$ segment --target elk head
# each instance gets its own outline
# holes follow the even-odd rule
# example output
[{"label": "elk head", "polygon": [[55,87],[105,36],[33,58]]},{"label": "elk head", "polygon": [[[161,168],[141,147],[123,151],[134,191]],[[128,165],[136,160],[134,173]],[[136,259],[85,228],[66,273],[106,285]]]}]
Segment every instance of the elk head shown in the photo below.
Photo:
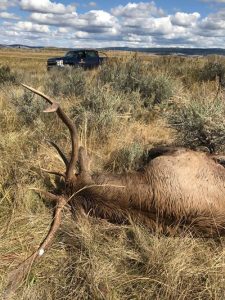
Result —
[{"label": "elk head", "polygon": [[79,146],[78,141],[78,134],[76,126],[72,121],[65,113],[57,102],[52,101],[48,96],[37,90],[22,83],[22,86],[46,100],[46,102],[51,105],[43,112],[48,113],[56,112],[59,117],[69,130],[71,141],[71,154],[69,160],[60,148],[55,143],[51,142],[50,143],[57,151],[65,165],[65,172],[61,173],[57,171],[50,171],[42,169],[48,173],[60,176],[64,181],[63,188],[60,194],[55,194],[45,191],[37,189],[32,189],[43,195],[47,199],[56,203],[53,219],[49,232],[36,251],[9,274],[8,285],[4,295],[5,299],[16,289],[18,285],[23,279],[36,259],[42,256],[52,243],[55,235],[61,223],[62,213],[63,209],[70,201],[80,189],[84,189],[86,185],[91,185],[92,181],[89,170],[89,160],[84,148]]}]

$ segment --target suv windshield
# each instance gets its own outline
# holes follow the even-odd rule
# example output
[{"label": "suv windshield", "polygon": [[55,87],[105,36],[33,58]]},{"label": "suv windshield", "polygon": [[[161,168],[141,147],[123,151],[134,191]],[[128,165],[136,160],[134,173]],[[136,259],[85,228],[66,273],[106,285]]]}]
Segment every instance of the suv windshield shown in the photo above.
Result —
[{"label": "suv windshield", "polygon": [[85,51],[86,55],[86,57],[90,58],[97,57],[98,57],[98,55],[96,51]]},{"label": "suv windshield", "polygon": [[67,52],[65,56],[68,57],[76,57],[77,56],[77,52],[73,51],[68,51],[70,52]]},{"label": "suv windshield", "polygon": [[83,51],[71,51],[67,52],[65,56],[67,57],[71,57],[80,59],[84,59],[85,57],[85,52]]}]

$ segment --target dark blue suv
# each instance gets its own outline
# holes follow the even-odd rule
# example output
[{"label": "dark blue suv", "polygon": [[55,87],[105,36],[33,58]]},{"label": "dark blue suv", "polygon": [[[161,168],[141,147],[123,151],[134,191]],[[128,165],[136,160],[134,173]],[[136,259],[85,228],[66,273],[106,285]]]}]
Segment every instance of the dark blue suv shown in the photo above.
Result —
[{"label": "dark blue suv", "polygon": [[84,49],[80,50],[71,50],[66,53],[65,56],[61,57],[49,58],[47,61],[47,68],[48,70],[52,68],[52,67],[56,67],[73,66],[78,67],[78,66],[89,69],[92,68],[98,67],[102,62],[105,57],[99,57],[99,55],[98,51],[89,49]]}]

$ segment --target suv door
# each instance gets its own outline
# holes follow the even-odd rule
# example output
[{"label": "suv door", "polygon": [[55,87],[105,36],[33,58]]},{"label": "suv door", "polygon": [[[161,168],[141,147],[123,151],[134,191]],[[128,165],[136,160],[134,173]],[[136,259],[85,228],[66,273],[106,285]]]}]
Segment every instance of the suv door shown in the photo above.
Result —
[{"label": "suv door", "polygon": [[77,51],[77,64],[82,67],[85,66],[86,66],[86,58],[85,51]]},{"label": "suv door", "polygon": [[85,67],[90,68],[91,68],[95,67],[99,65],[99,59],[98,52],[93,50],[86,50],[85,53]]},{"label": "suv door", "polygon": [[70,65],[73,66],[79,66],[79,65],[83,66],[85,62],[85,52],[83,51],[69,51],[65,57],[64,60],[64,64]]},{"label": "suv door", "polygon": [[67,52],[63,59],[63,61],[64,65],[68,65],[73,66],[78,64],[77,53],[77,51],[71,51]]}]

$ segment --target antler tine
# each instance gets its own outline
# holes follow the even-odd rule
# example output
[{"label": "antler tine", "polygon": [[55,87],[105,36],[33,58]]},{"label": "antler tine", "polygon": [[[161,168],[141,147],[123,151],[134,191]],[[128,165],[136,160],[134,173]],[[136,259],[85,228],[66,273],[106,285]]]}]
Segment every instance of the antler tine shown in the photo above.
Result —
[{"label": "antler tine", "polygon": [[11,271],[9,275],[6,289],[4,295],[4,299],[10,299],[11,294],[14,293],[28,273],[33,263],[44,254],[46,250],[50,247],[53,242],[55,236],[61,224],[62,215],[63,209],[68,202],[67,197],[57,196],[47,192],[36,189],[33,189],[47,197],[49,200],[56,201],[56,205],[53,219],[49,230],[46,236],[39,246],[37,250],[25,260],[15,269]]},{"label": "antler tine", "polygon": [[65,179],[65,174],[61,173],[62,172],[49,170],[43,168],[39,168],[42,169],[40,170],[49,174],[52,174],[57,176],[64,177]]},{"label": "antler tine", "polygon": [[46,111],[47,112],[56,112],[59,117],[69,130],[71,138],[72,146],[72,151],[70,160],[68,165],[66,169],[66,180],[68,181],[74,178],[74,172],[78,158],[78,146],[79,148],[78,141],[78,135],[76,127],[71,120],[60,107],[59,104],[53,101],[47,96],[44,93],[40,92],[33,88],[24,84],[22,84],[22,86],[29,90],[45,99],[47,102],[51,104],[51,109]]},{"label": "antler tine", "polygon": [[66,167],[70,164],[69,163],[65,155],[62,151],[58,146],[58,145],[51,141],[47,141],[50,145],[54,147],[62,159]]},{"label": "antler tine", "polygon": [[29,86],[22,83],[21,85],[27,89],[40,96],[46,100],[49,104],[53,104],[55,102],[51,100],[48,96],[41,92]]}]

